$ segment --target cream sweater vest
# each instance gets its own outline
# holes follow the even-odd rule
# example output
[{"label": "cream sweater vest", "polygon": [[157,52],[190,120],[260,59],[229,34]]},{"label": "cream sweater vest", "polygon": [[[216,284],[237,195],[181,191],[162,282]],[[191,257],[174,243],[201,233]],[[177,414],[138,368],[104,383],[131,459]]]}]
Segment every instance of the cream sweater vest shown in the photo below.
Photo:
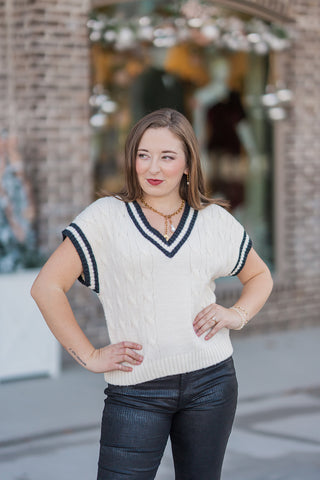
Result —
[{"label": "cream sweater vest", "polygon": [[243,266],[251,246],[251,240],[238,221],[222,207],[211,205],[197,212],[186,204],[179,226],[167,243],[159,232],[151,227],[137,202],[127,203],[112,197],[106,197],[98,200],[85,209],[62,233],[70,238],[82,261],[83,274],[79,280],[97,293],[103,306],[111,343],[116,343],[125,340],[136,342],[143,346],[144,359],[141,365],[133,367],[133,372],[112,371],[105,373],[106,382],[119,385],[130,385],[169,375],[183,373],[207,367],[225,360],[233,353],[228,329],[223,329],[210,340],[205,342],[203,334],[200,338],[194,332],[192,323],[198,312],[216,300],[214,279],[221,277],[238,274]]}]

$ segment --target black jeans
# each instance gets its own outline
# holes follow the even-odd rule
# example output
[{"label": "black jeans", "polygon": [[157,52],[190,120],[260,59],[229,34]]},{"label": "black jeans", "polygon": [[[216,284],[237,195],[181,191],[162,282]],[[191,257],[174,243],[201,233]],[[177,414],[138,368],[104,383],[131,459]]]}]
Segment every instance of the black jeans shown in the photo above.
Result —
[{"label": "black jeans", "polygon": [[232,357],[214,366],[187,373],[164,377],[132,386],[117,386],[109,384],[105,391],[107,395],[102,421],[98,475],[97,480],[152,480],[155,476],[169,436],[171,440],[176,480],[219,480],[226,447],[233,423],[237,400],[237,382]]}]

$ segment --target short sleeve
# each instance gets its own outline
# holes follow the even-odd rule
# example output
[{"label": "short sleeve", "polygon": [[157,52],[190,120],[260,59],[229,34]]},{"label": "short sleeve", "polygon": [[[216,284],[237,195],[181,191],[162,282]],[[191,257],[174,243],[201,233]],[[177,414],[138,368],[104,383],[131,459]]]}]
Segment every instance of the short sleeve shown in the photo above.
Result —
[{"label": "short sleeve", "polygon": [[101,223],[101,218],[99,219],[99,210],[98,201],[92,204],[79,214],[68,227],[64,229],[62,234],[64,240],[67,236],[69,238],[77,251],[82,263],[83,272],[79,279],[80,282],[97,293],[100,293],[98,266],[97,259],[99,250],[100,238],[99,226]]},{"label": "short sleeve", "polygon": [[220,249],[222,261],[221,276],[235,276],[239,274],[245,264],[248,255],[252,247],[252,241],[242,225],[228,212],[223,208],[219,206],[219,236],[221,244]]}]

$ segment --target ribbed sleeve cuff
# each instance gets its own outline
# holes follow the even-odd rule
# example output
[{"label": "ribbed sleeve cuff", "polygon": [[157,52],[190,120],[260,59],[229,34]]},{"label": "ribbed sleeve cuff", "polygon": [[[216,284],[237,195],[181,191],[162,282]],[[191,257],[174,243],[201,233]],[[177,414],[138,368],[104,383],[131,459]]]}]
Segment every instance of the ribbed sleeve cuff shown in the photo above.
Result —
[{"label": "ribbed sleeve cuff", "polygon": [[235,276],[239,274],[243,267],[246,261],[249,252],[252,247],[252,242],[249,236],[246,231],[244,231],[242,240],[240,246],[238,259],[236,264],[234,268],[230,273],[229,276]]},{"label": "ribbed sleeve cuff", "polygon": [[70,239],[76,249],[81,261],[83,269],[83,275],[79,276],[79,281],[83,284],[91,289],[97,293],[100,291],[99,286],[99,281],[97,265],[93,251],[91,246],[89,242],[84,233],[78,225],[72,222],[62,233],[63,239],[67,237]]}]

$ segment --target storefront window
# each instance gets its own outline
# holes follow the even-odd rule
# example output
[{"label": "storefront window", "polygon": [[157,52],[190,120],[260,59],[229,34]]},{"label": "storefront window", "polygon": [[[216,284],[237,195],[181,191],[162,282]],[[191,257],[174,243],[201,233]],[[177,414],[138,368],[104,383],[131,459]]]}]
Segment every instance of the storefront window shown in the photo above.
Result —
[{"label": "storefront window", "polygon": [[269,80],[270,48],[268,41],[285,48],[286,37],[277,33],[273,26],[234,12],[219,9],[208,2],[174,2],[169,6],[157,1],[123,3],[102,8],[93,12],[88,23],[91,42],[92,64],[92,95],[90,99],[92,110],[92,153],[95,165],[97,192],[118,190],[123,184],[123,158],[124,142],[129,129],[134,122],[151,111],[165,106],[177,109],[186,115],[194,127],[200,144],[202,160],[209,192],[213,196],[229,200],[232,212],[246,227],[253,240],[255,247],[272,268],[273,260],[273,125],[261,99],[267,90]]}]

